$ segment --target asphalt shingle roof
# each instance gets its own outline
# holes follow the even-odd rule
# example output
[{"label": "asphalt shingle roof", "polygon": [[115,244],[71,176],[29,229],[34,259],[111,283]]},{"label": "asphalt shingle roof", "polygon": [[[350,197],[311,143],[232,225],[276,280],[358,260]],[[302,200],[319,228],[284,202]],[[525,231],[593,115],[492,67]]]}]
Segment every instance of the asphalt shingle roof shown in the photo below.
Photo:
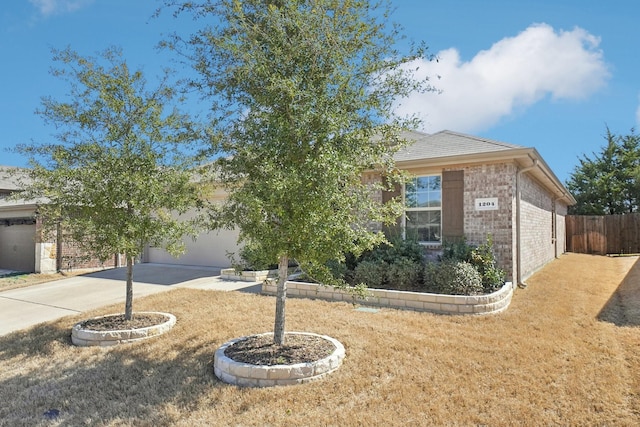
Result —
[{"label": "asphalt shingle roof", "polygon": [[20,168],[9,166],[0,166],[0,190],[7,190],[12,191],[21,189],[18,180],[25,177],[21,172],[23,170]]},{"label": "asphalt shingle roof", "polygon": [[443,157],[460,156],[482,153],[488,153],[514,149],[521,149],[526,147],[518,145],[495,141],[445,130],[434,134],[428,134],[414,131],[407,132],[403,135],[406,139],[415,141],[410,145],[398,151],[394,157],[395,161],[405,161],[427,159],[434,159]]}]

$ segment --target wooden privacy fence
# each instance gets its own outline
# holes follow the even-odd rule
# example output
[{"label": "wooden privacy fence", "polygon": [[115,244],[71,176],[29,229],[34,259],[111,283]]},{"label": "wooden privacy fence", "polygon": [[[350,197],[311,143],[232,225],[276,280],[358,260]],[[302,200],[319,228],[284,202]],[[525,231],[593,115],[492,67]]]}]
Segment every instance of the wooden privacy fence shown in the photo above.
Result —
[{"label": "wooden privacy fence", "polygon": [[594,216],[573,215],[566,216],[566,232],[567,250],[570,252],[607,255],[608,254],[640,253],[640,212],[618,215]]}]

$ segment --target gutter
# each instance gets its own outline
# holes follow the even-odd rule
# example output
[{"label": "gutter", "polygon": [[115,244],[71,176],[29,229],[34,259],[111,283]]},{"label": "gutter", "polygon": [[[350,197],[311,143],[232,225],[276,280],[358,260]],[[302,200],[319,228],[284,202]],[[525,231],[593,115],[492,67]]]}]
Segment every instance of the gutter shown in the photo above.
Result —
[{"label": "gutter", "polygon": [[522,281],[522,261],[521,226],[521,188],[520,178],[522,174],[531,170],[538,166],[538,159],[532,159],[532,165],[528,167],[518,170],[516,174],[516,253],[517,257],[516,272],[516,285],[521,288],[526,288],[527,284]]}]

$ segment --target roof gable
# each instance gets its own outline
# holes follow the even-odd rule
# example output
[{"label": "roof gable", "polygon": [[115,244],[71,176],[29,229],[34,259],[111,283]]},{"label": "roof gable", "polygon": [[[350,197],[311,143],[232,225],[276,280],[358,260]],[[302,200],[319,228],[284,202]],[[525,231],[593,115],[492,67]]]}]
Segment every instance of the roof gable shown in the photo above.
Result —
[{"label": "roof gable", "polygon": [[473,155],[475,154],[496,152],[508,150],[527,148],[519,145],[505,143],[445,130],[434,134],[428,134],[414,131],[410,132],[405,132],[402,136],[408,140],[414,142],[400,150],[395,154],[394,159],[397,162],[433,159],[445,157]]}]

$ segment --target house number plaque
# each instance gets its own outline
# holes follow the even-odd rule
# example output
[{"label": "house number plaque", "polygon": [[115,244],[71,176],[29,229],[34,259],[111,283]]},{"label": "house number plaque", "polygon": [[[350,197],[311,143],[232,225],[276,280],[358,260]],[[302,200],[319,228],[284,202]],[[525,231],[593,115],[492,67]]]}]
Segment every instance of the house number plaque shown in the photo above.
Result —
[{"label": "house number plaque", "polygon": [[499,209],[498,202],[498,198],[479,198],[475,199],[475,210],[478,211],[497,210]]}]

